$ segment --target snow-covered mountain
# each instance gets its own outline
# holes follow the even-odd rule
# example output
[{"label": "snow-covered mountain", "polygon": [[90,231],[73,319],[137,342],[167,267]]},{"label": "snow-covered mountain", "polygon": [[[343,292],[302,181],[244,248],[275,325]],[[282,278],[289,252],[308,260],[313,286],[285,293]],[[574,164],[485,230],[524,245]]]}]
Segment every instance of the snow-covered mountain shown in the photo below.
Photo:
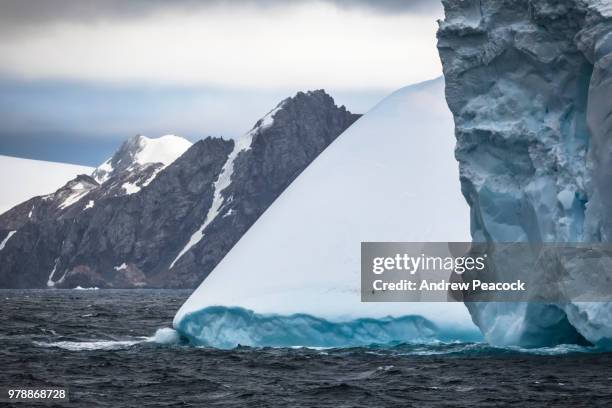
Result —
[{"label": "snow-covered mountain", "polygon": [[[333,346],[391,340],[406,340],[443,334],[418,321],[379,320],[386,316],[419,315],[437,324],[438,329],[451,326],[475,332],[464,304],[394,303],[361,303],[360,281],[360,243],[364,241],[465,242],[470,240],[469,209],[461,195],[458,170],[454,157],[453,120],[444,99],[444,81],[440,79],[404,88],[390,95],[348,129],[324,151],[272,205],[235,246],[181,308],[174,320],[174,327],[194,342],[218,346],[253,345],[287,345]],[[376,318],[363,326],[363,317]]]},{"label": "snow-covered mountain", "polygon": [[298,94],[283,101],[237,141],[210,137],[193,144],[174,135],[155,139],[137,136],[130,139],[108,160],[88,175],[80,175],[52,194],[32,198],[0,216],[0,240],[4,245],[0,252],[0,287],[194,287],[202,280],[269,205],[323,149],[359,117],[336,105],[332,98],[322,90]]},{"label": "snow-covered mountain", "polygon": [[157,164],[155,174],[173,162],[185,152],[193,143],[181,137],[173,135],[167,135],[157,138],[152,139],[142,135],[138,135],[130,139],[110,158],[93,171],[92,177],[101,184],[119,173],[127,171],[133,171],[138,168],[153,164]]},{"label": "snow-covered mountain", "polygon": [[54,191],[79,174],[89,174],[94,170],[90,167],[59,163],[25,159],[6,156],[0,156],[0,172],[3,176],[0,188],[2,192],[0,195],[0,215],[14,206],[34,196],[48,194]]},{"label": "snow-covered mountain", "polygon": [[83,168],[88,174],[80,174],[52,193],[41,196],[36,196],[0,215],[0,225],[7,229],[15,231],[28,222],[45,223],[55,219],[65,219],[77,216],[83,211],[91,208],[102,198],[116,197],[135,193],[145,186],[152,182],[158,173],[177,158],[191,146],[191,142],[176,136],[166,136],[156,139],[150,139],[140,135],[128,139],[112,157],[92,172],[90,168]]}]

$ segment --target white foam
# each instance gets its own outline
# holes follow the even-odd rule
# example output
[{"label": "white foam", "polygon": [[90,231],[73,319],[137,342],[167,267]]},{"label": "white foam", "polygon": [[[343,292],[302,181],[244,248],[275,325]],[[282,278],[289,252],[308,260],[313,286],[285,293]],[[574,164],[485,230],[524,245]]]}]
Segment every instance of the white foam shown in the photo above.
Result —
[{"label": "white foam", "polygon": [[[107,350],[115,350],[128,348],[138,344],[145,343],[170,344],[175,344],[180,342],[180,334],[173,329],[169,328],[162,328],[157,330],[155,334],[151,337],[138,337],[127,340],[94,340],[72,341],[42,342],[34,341],[33,344],[40,347],[55,347],[71,351],[84,351]],[[82,288],[78,287],[74,290],[96,290],[99,288]],[[89,317],[92,315],[83,315],[83,317]]]},{"label": "white foam", "polygon": [[144,337],[138,340],[131,340],[117,341],[103,340],[81,341],[62,341],[45,343],[47,342],[32,342],[36,345],[42,347],[55,347],[71,351],[83,351],[106,350],[113,350],[127,348],[139,343],[141,343],[147,339]]},{"label": "white foam", "polygon": [[148,341],[153,342],[160,344],[174,344],[179,343],[180,339],[179,333],[175,330],[171,328],[162,328],[157,330],[154,336],[148,338]]}]

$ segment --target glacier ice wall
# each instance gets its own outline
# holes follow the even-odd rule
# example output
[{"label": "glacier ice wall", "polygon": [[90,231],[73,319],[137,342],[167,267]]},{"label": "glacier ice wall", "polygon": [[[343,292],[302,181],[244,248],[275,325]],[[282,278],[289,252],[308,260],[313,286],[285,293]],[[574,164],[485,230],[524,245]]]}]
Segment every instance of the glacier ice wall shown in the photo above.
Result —
[{"label": "glacier ice wall", "polygon": [[[610,72],[612,65],[612,4],[603,0],[444,0],[445,20],[440,23],[438,45],[446,80],[446,99],[455,119],[455,132],[458,143],[455,154],[459,163],[462,191],[471,209],[471,228],[473,240],[479,242],[609,242],[612,237],[612,190],[608,187],[612,181],[612,103],[612,79]],[[612,337],[612,309],[609,304],[580,303],[571,298],[557,304],[525,303],[468,304],[473,319],[490,342],[531,346],[571,342],[607,343]],[[562,265],[577,284],[584,281],[584,271]]]}]

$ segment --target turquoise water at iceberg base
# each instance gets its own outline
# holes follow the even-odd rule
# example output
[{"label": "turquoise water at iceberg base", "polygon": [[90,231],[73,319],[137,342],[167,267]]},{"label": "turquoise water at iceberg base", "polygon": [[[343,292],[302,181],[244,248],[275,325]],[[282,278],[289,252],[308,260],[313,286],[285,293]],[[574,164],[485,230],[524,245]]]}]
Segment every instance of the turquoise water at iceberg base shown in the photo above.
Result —
[{"label": "turquoise water at iceberg base", "polygon": [[[290,348],[302,347],[319,349],[334,348],[352,348],[359,347],[420,355],[500,353],[520,353],[550,355],[572,353],[594,353],[607,351],[599,348],[570,344],[563,344],[549,347],[527,348],[511,346],[494,346],[486,343],[481,333],[475,328],[461,328],[440,326],[420,316],[387,317],[378,319],[366,318],[336,322],[304,314],[283,315],[267,314],[260,314],[238,307],[213,306],[186,315],[176,324],[177,341],[194,346],[230,349],[237,347],[267,347]],[[166,331],[162,330],[158,332],[161,336]]]},{"label": "turquoise water at iceberg base", "polygon": [[[478,333],[447,330],[417,316],[407,316],[396,319],[364,319],[335,323],[309,316],[261,316],[243,309],[219,308],[208,311],[208,317],[190,316],[180,328],[181,334],[170,327],[175,313],[189,295],[191,291],[125,290],[0,290],[0,384],[22,387],[69,387],[70,402],[53,405],[64,407],[200,406],[213,407],[336,407],[477,406],[611,406],[612,354],[595,348],[570,345],[530,349],[491,346],[482,341]],[[205,337],[196,338],[198,324],[216,319],[218,328],[210,327]],[[221,335],[219,329],[231,323],[235,326]],[[277,347],[259,347],[256,342],[273,344]],[[232,341],[244,342],[232,348]]]},{"label": "turquoise water at iceberg base", "polygon": [[395,344],[403,342],[428,343],[435,341],[449,342],[456,341],[474,342],[483,341],[480,332],[472,329],[457,330],[440,328],[430,321],[420,316],[387,317],[378,319],[372,318],[362,318],[353,320],[336,322],[305,314],[280,315],[272,314],[260,314],[238,307],[229,307],[213,306],[184,316],[175,327],[190,344],[223,348],[232,348],[240,345],[255,347],[309,347],[322,348],[367,346],[373,344]]}]

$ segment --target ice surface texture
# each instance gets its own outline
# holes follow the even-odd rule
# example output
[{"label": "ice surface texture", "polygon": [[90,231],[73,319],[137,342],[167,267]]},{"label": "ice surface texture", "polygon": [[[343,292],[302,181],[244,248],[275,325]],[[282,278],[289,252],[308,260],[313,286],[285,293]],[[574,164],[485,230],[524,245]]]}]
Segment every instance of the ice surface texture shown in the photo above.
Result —
[{"label": "ice surface texture", "polygon": [[[444,0],[446,19],[440,24],[438,44],[447,84],[446,97],[455,118],[457,144],[456,157],[459,162],[462,191],[471,209],[471,228],[474,242],[609,242],[611,237],[612,183],[612,105],[609,100],[612,95],[612,24],[609,19],[612,9],[608,1],[552,0],[520,0],[510,1]],[[569,299],[564,304],[468,304],[474,320],[492,343],[537,346],[569,342],[607,343],[612,337],[612,309],[609,304],[585,304]],[[562,263],[560,267],[579,285],[586,281],[583,270]],[[555,277],[551,276],[543,281],[555,282]]]}]

